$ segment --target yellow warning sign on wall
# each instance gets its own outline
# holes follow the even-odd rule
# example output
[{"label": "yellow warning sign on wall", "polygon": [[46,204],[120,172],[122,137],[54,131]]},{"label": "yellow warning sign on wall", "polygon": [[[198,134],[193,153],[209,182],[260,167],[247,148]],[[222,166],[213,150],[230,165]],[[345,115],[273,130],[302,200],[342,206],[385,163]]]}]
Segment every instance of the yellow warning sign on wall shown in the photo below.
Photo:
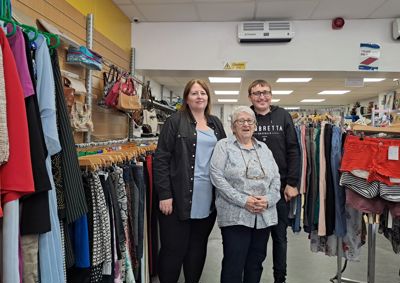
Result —
[{"label": "yellow warning sign on wall", "polygon": [[237,62],[226,62],[224,66],[224,70],[245,70],[247,62],[239,61]]}]

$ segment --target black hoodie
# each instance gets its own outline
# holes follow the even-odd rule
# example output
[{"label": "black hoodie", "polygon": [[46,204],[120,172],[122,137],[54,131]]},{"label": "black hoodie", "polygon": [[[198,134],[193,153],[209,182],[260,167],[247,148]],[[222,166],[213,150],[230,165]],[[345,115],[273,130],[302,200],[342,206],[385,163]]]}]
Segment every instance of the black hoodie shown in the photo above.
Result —
[{"label": "black hoodie", "polygon": [[[257,114],[255,111],[257,122],[257,127],[254,136],[257,140],[265,142],[268,147],[272,152],[279,169],[281,181],[281,188],[285,188],[287,184],[296,188],[297,186],[299,178],[300,158],[299,144],[292,119],[289,113],[284,109],[277,106],[271,106],[270,112],[265,115]],[[251,107],[254,112],[254,108],[252,105]]]}]

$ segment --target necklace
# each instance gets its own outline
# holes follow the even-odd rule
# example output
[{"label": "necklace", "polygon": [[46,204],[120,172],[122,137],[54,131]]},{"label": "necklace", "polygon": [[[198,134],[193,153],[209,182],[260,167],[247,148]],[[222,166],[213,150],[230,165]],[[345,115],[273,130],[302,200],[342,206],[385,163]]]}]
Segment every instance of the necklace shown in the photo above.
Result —
[{"label": "necklace", "polygon": [[263,179],[265,176],[265,172],[262,165],[256,148],[255,147],[253,142],[252,141],[253,150],[254,148],[257,158],[258,162],[262,172],[263,173],[257,176],[249,176],[249,165],[251,160],[251,156],[247,162],[246,161],[241,146],[239,145],[240,152],[246,167],[245,175],[247,179],[251,179],[258,180]]}]

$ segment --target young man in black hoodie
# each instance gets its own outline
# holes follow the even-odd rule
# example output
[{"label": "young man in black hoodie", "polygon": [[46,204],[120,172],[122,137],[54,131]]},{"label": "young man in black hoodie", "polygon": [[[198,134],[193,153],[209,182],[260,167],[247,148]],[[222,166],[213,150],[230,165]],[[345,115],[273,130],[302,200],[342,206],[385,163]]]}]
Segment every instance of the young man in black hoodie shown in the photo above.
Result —
[{"label": "young man in black hoodie", "polygon": [[286,280],[286,272],[287,266],[286,262],[287,256],[287,229],[289,222],[288,217],[290,200],[298,195],[297,185],[299,178],[300,155],[298,142],[293,122],[291,116],[285,109],[271,105],[272,96],[272,92],[270,84],[264,80],[256,80],[248,86],[248,98],[252,104],[252,108],[256,114],[257,124],[256,130],[253,135],[257,140],[265,142],[268,147],[272,152],[279,169],[281,184],[281,200],[277,203],[278,219],[278,224],[269,228],[273,243],[273,261],[274,283],[284,283]]}]

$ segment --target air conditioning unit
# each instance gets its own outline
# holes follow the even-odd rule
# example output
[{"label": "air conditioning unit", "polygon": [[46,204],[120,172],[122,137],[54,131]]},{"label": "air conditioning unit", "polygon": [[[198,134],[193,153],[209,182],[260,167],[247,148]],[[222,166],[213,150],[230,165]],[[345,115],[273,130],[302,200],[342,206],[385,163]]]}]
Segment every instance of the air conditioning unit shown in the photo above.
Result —
[{"label": "air conditioning unit", "polygon": [[244,43],[267,42],[289,42],[294,37],[293,24],[288,21],[271,21],[259,22],[253,21],[255,22],[245,22],[239,23],[238,28],[238,38],[239,42]]}]

